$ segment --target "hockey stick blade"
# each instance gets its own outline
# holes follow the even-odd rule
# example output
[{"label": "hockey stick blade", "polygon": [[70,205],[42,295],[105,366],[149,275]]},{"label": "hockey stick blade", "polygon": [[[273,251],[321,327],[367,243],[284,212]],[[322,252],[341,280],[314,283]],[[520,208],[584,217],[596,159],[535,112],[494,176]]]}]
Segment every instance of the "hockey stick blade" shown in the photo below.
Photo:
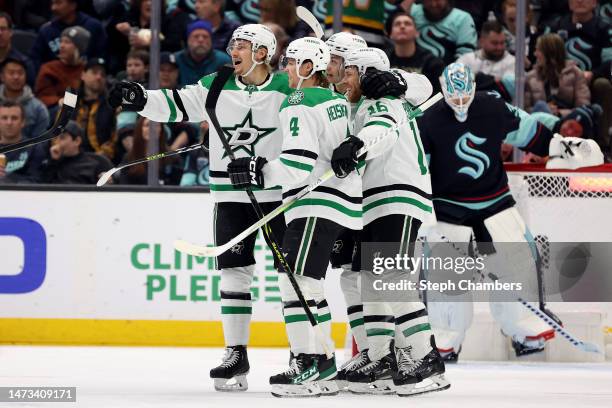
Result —
[{"label": "hockey stick blade", "polygon": [[297,16],[308,25],[315,34],[316,38],[322,39],[324,34],[323,28],[321,26],[319,22],[313,14],[306,8],[302,6],[298,6],[296,10]]},{"label": "hockey stick blade", "polygon": [[100,187],[106,184],[111,177],[118,171],[122,168],[116,167],[109,170],[102,175],[96,184],[97,187]]},{"label": "hockey stick blade", "polygon": [[[260,228],[281,213],[285,211],[294,203],[324,183],[335,175],[332,169],[329,169],[310,185],[306,186],[290,200],[282,204],[263,217],[255,223],[233,238],[227,243],[217,247],[209,247],[182,241],[175,241],[175,249],[188,254],[200,256],[217,256],[223,253]],[[442,93],[437,93],[428,100],[412,111],[409,119],[413,119],[437,102],[442,98]],[[358,153],[359,157],[363,154],[373,145],[379,142],[389,133],[396,131],[398,127],[406,122],[400,122],[362,148]]]}]

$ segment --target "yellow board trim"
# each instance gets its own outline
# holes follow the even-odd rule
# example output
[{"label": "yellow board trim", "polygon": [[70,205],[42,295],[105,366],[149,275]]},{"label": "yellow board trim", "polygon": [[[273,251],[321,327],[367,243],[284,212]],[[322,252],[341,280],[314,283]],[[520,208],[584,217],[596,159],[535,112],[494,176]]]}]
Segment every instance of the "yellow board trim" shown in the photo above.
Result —
[{"label": "yellow board trim", "polygon": [[612,336],[612,327],[604,327],[604,333],[607,334],[611,334]]},{"label": "yellow board trim", "polygon": [[[342,22],[348,24],[356,25],[373,29],[380,30],[384,30],[384,24],[378,21],[362,18],[363,17],[349,16],[346,15],[342,17]],[[333,24],[333,16],[327,16],[325,20],[325,24]]]},{"label": "yellow board trim", "polygon": [[[224,347],[224,340],[221,321],[179,321],[157,320],[109,320],[87,319],[58,319],[0,318],[0,344],[39,345],[91,345],[148,346]],[[260,347],[288,347],[284,322],[251,322],[249,346]],[[332,323],[332,337],[337,348],[343,348],[347,329],[346,323]]]}]

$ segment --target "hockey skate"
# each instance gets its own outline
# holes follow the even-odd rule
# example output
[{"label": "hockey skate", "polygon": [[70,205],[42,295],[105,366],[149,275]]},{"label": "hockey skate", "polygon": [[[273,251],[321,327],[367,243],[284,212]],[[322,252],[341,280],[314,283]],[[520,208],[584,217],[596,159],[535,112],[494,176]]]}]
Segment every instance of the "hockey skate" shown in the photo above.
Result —
[{"label": "hockey skate", "polygon": [[461,351],[461,345],[458,350],[454,352],[454,349],[451,349],[451,351],[443,351],[439,348],[438,350],[443,361],[446,364],[450,363],[453,364],[458,362],[458,357]]},{"label": "hockey skate", "polygon": [[337,374],[336,381],[338,385],[340,391],[348,391],[347,373],[363,367],[371,362],[368,356],[368,350],[366,349],[360,352],[354,356],[349,360],[343,364]]},{"label": "hockey skate", "polygon": [[292,359],[288,370],[282,373],[270,377],[270,383],[272,387],[271,392],[273,396],[282,398],[287,397],[317,397],[321,395],[321,391],[317,380],[319,376],[318,364],[319,356],[317,355],[300,354]]},{"label": "hockey skate", "polygon": [[512,346],[515,352],[516,357],[520,357],[544,351],[545,347],[545,340],[541,339],[531,340],[527,340],[523,342],[520,342],[512,338]]},{"label": "hockey skate", "polygon": [[[360,394],[391,394],[395,392],[393,384],[393,376],[397,369],[394,353],[391,352],[379,360],[372,361],[360,368],[347,372],[346,377],[348,384],[348,390],[353,393]],[[393,342],[390,347],[393,349]]]},{"label": "hockey skate", "polygon": [[398,367],[398,371],[393,380],[394,385],[398,396],[411,396],[431,392],[444,390],[450,388],[450,383],[445,379],[444,374],[445,370],[444,363],[434,343],[433,348],[424,358],[416,360],[412,358],[411,351],[412,347],[400,348],[396,349]]},{"label": "hockey skate", "polygon": [[225,349],[225,353],[221,365],[210,370],[210,377],[214,379],[214,384],[215,390],[224,392],[241,391],[245,391],[249,388],[246,378],[250,368],[247,355],[246,346],[240,345],[235,346],[230,346]]},{"label": "hockey skate", "polygon": [[336,380],[338,374],[334,355],[330,360],[325,354],[318,355],[318,368],[319,376],[317,382],[319,386],[322,396],[330,396],[337,395],[340,390]]}]

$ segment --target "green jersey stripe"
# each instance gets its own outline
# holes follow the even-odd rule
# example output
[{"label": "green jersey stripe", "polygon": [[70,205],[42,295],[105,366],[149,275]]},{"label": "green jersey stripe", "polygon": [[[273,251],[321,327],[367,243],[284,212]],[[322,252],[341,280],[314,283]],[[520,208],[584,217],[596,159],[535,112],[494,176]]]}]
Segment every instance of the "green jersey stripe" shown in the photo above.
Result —
[{"label": "green jersey stripe", "polygon": [[431,213],[433,208],[415,199],[407,197],[387,197],[389,198],[380,199],[364,205],[363,210],[365,212],[382,205],[396,203],[400,203],[412,205],[417,207],[424,211]]},{"label": "green jersey stripe", "polygon": [[362,211],[358,210],[352,210],[336,202],[329,200],[323,199],[319,199],[309,198],[299,200],[293,204],[289,207],[288,211],[296,207],[314,205],[319,205],[329,207],[334,209],[348,216],[353,217],[362,217]]},{"label": "green jersey stripe", "polygon": [[291,160],[285,159],[281,157],[279,157],[281,163],[285,165],[286,166],[296,168],[300,170],[311,172],[312,171],[314,167],[311,165],[306,164]]},{"label": "green jersey stripe", "polygon": [[177,116],[177,112],[176,107],[173,101],[169,96],[166,89],[162,89],[162,92],[164,95],[168,104],[170,111],[170,115],[168,121],[169,122],[173,122],[175,121]]}]

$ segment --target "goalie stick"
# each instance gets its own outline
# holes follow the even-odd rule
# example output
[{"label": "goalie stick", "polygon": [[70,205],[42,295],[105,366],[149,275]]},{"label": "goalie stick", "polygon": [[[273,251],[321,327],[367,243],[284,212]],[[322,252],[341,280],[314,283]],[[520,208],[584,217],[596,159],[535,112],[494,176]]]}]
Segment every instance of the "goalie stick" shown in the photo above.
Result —
[{"label": "goalie stick", "polygon": [[[264,234],[264,238],[272,251],[275,257],[285,272],[312,327],[313,327],[316,338],[323,348],[328,359],[330,359],[334,356],[329,347],[321,329],[316,319],[312,313],[294,276],[292,269],[286,260],[284,255],[272,230],[266,223],[260,226]],[[215,109],[217,101],[224,86],[234,71],[233,67],[225,64],[218,72],[211,85],[210,90],[205,103],[205,108],[211,122],[217,133],[230,160],[235,160],[235,156],[229,143],[225,137],[217,117]],[[251,188],[246,187],[246,191],[257,216],[261,221],[265,216]]]},{"label": "goalie stick", "polygon": [[[223,253],[264,225],[272,219],[287,210],[297,201],[324,183],[335,175],[332,169],[329,169],[315,181],[303,189],[291,199],[276,208],[250,227],[239,234],[227,243],[219,246],[204,246],[192,243],[182,240],[175,241],[174,246],[177,250],[191,255],[203,257],[210,257],[217,256]],[[359,156],[363,155],[369,149],[383,139],[390,133],[394,132],[407,121],[400,121],[400,122],[365,145],[358,153]],[[410,113],[410,120],[418,116],[423,112],[442,98],[442,93],[437,93],[417,108]]]},{"label": "goalie stick", "polygon": [[76,94],[75,95],[69,87],[65,92],[63,100],[63,104],[58,118],[52,127],[37,137],[20,141],[0,148],[0,153],[6,153],[26,148],[51,139],[59,135],[63,132],[65,126],[71,118],[76,106],[78,98]]}]

